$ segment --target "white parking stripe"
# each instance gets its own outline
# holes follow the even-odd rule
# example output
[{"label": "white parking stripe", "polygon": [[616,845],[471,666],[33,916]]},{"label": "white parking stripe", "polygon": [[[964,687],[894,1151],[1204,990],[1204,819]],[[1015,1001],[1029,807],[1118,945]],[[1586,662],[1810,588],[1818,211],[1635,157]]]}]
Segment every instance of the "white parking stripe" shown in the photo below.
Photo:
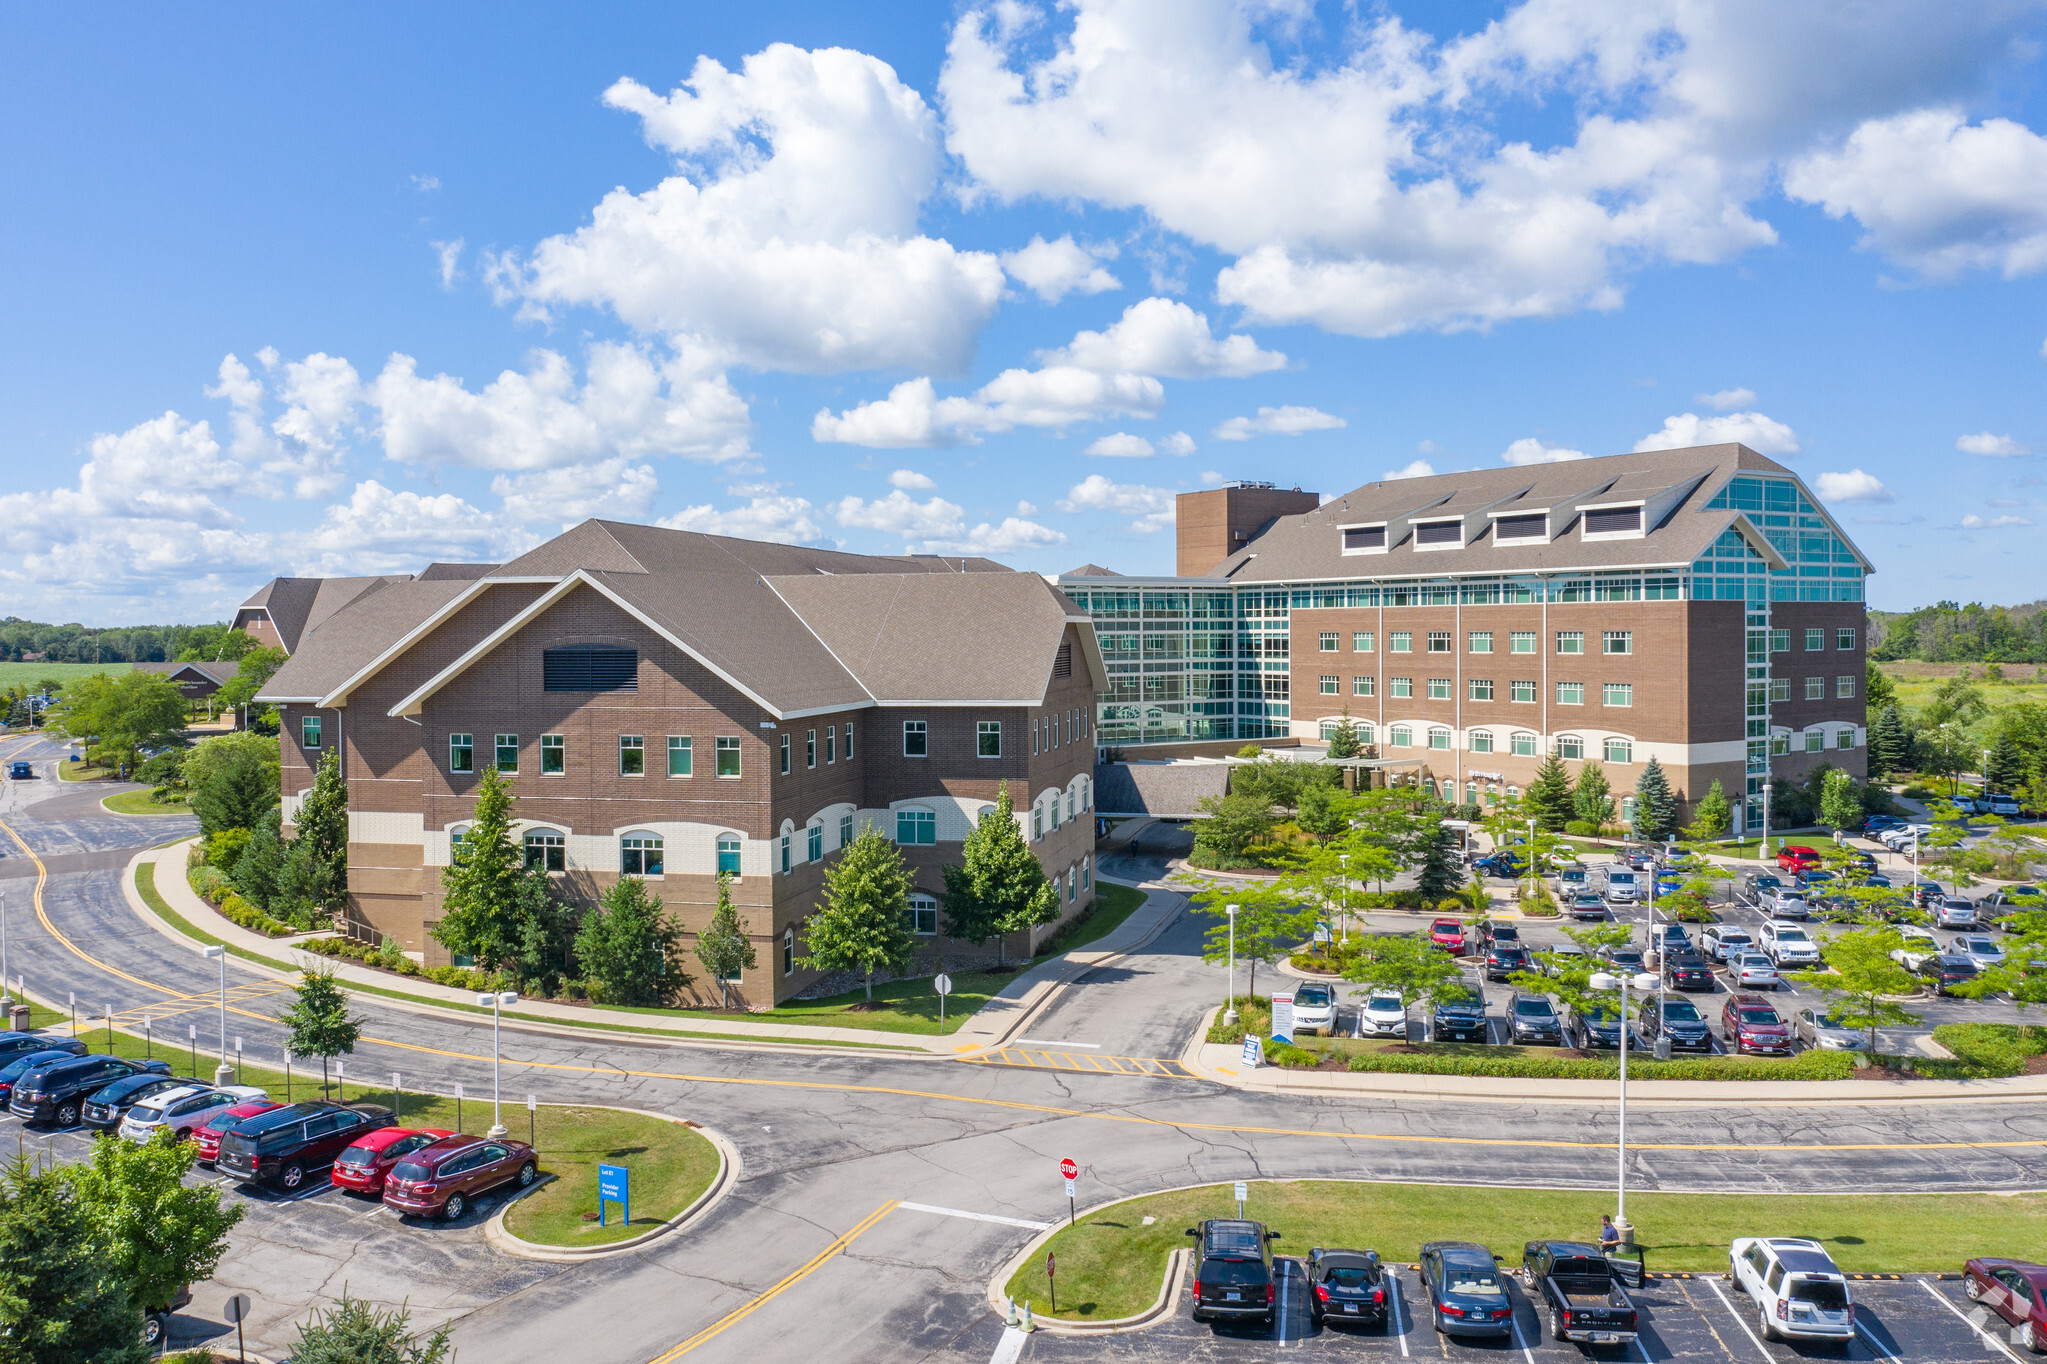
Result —
[{"label": "white parking stripe", "polygon": [[1521,1349],[1527,1364],[1535,1364],[1532,1350],[1522,1342],[1517,1311],[1510,1321],[1510,1339],[1516,1347]]},{"label": "white parking stripe", "polygon": [[1025,1332],[1016,1327],[1006,1327],[991,1358],[991,1364],[1016,1364],[1029,1338]]},{"label": "white parking stripe", "polygon": [[1704,1281],[1726,1308],[1737,1324],[1766,1360],[1774,1362],[1774,1358],[1744,1320],[1715,1280],[1709,1278]]},{"label": "white parking stripe", "polygon": [[2020,1364],[2019,1357],[2002,1342],[1981,1327],[1929,1282],[1922,1279],[1919,1284],[1931,1295],[1992,1347],[2016,1364]]},{"label": "white parking stripe", "polygon": [[1895,1360],[1900,1357],[1884,1347],[1861,1322],[1856,1321],[1856,1330],[1862,1335],[1878,1358]]},{"label": "white parking stripe", "polygon": [[1048,1222],[1034,1221],[942,1207],[906,1201],[901,1201],[895,1206],[899,1209],[924,1212],[939,1215],[1037,1230],[1047,1229],[1054,1224]]},{"label": "white parking stripe", "polygon": [[1391,1286],[1390,1306],[1393,1326],[1398,1339],[1403,1357],[1409,1357],[1410,1352],[1400,1309],[1402,1294],[1398,1273],[1389,1271],[1388,1276]]}]

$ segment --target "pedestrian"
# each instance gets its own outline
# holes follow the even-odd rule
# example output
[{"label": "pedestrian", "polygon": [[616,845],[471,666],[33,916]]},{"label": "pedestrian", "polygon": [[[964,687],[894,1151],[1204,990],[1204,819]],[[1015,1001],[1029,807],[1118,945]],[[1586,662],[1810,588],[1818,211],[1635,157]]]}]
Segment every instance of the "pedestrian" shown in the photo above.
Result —
[{"label": "pedestrian", "polygon": [[1610,1214],[1602,1214],[1601,1227],[1599,1233],[1599,1245],[1602,1253],[1610,1254],[1617,1250],[1621,1243],[1621,1235]]}]

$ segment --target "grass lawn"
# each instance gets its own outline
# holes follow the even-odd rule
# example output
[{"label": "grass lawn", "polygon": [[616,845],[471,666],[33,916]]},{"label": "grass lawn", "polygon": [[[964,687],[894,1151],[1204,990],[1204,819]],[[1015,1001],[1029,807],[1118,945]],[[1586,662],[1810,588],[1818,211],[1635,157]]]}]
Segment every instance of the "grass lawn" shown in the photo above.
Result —
[{"label": "grass lawn", "polygon": [[17,685],[33,685],[48,678],[67,684],[80,678],[103,672],[113,676],[132,671],[132,664],[127,662],[111,663],[61,663],[0,661],[0,689],[11,688]]},{"label": "grass lawn", "polygon": [[149,789],[122,792],[102,799],[103,807],[114,813],[132,815],[170,815],[190,813],[190,805],[180,798],[166,803],[155,802]]},{"label": "grass lawn", "polygon": [[[559,1178],[520,1205],[535,1204],[512,1228],[525,1239],[565,1245],[599,1244],[641,1233],[679,1214],[711,1183],[719,1161],[711,1142],[683,1126],[660,1119],[603,1108],[541,1105],[529,1126],[522,1096],[507,1095],[503,1118],[513,1137],[534,1140],[542,1170]],[[107,1028],[81,1025],[78,1034],[95,1052],[169,1060],[178,1075],[195,1073],[193,1053],[182,1018],[166,1021],[156,1041],[114,1031],[110,1048]],[[398,1099],[402,1126],[444,1128],[482,1136],[492,1123],[489,1100],[472,1098],[459,1104],[452,1098],[401,1090]],[[595,1209],[596,1163],[626,1163],[633,1173],[634,1217],[630,1228],[614,1217],[601,1231],[593,1221],[585,1231],[580,1212]],[[247,1063],[238,1082],[267,1087],[273,1098],[312,1099],[320,1096],[318,1067],[295,1066],[288,1085],[284,1071]],[[329,1084],[330,1097],[392,1105],[391,1087],[365,1086],[352,1080]],[[31,1024],[65,1035],[71,1030],[68,1016],[31,1004]],[[195,1074],[209,1082],[218,1059],[218,1033],[209,1053],[202,1021]]]},{"label": "grass lawn", "polygon": [[[1819,1239],[1847,1272],[1957,1271],[1970,1255],[1993,1254],[2038,1260],[2047,1252],[2047,1195],[1816,1195],[1631,1193],[1627,1208],[1651,1271],[1722,1271],[1734,1236],[1765,1234]],[[1375,1249],[1388,1261],[1411,1263],[1426,1240],[1461,1239],[1487,1244],[1514,1264],[1524,1241],[1554,1237],[1594,1239],[1601,1213],[1613,1211],[1612,1192],[1473,1188],[1457,1186],[1301,1181],[1251,1183],[1244,1214],[1282,1233],[1274,1252],[1304,1257],[1313,1246]],[[1202,1218],[1235,1216],[1230,1184],[1124,1202],[1057,1233],[1047,1248],[1057,1256],[1061,1320],[1109,1320],[1135,1314],[1156,1300],[1168,1252],[1194,1243],[1183,1232]],[[1041,1253],[1011,1279],[1006,1291],[1049,1315],[1049,1293]]]},{"label": "grass lawn", "polygon": [[2003,664],[2004,681],[1992,681],[1985,678],[1985,664],[1930,664],[1906,661],[1880,664],[1881,669],[1896,685],[1900,711],[1909,724],[1914,713],[1927,703],[1943,682],[1958,675],[1965,667],[1992,711],[2023,701],[2047,703],[2047,671],[2034,664]]},{"label": "grass lawn", "polygon": [[67,781],[81,781],[114,780],[113,770],[82,761],[76,763],[69,761],[67,756],[66,760],[58,762],[57,768],[60,779]]}]

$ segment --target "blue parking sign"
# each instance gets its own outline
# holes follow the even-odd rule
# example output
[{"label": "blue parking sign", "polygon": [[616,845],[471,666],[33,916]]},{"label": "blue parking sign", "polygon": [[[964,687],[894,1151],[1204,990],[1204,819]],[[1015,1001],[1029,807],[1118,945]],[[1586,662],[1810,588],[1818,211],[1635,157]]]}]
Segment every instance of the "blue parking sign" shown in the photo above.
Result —
[{"label": "blue parking sign", "polygon": [[599,1164],[599,1215],[600,1227],[606,1224],[606,1206],[608,1202],[617,1202],[623,1206],[626,1223],[630,1225],[629,1168],[619,1165]]}]

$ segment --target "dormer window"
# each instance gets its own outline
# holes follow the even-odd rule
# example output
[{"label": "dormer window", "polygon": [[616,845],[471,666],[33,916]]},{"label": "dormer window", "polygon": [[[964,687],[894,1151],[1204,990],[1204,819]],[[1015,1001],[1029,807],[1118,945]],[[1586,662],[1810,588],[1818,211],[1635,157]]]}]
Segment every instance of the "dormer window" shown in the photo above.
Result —
[{"label": "dormer window", "polygon": [[1415,544],[1417,549],[1441,549],[1462,547],[1463,523],[1461,519],[1454,520],[1416,523]]},{"label": "dormer window", "polygon": [[1494,534],[1496,542],[1546,541],[1548,534],[1548,517],[1543,513],[1498,517],[1494,523]]},{"label": "dormer window", "polygon": [[1386,548],[1386,527],[1383,523],[1376,525],[1342,527],[1343,553],[1383,552]]},{"label": "dormer window", "polygon": [[1639,505],[1625,507],[1589,508],[1584,511],[1583,534],[1588,537],[1607,535],[1640,535],[1643,530],[1643,508]]}]

